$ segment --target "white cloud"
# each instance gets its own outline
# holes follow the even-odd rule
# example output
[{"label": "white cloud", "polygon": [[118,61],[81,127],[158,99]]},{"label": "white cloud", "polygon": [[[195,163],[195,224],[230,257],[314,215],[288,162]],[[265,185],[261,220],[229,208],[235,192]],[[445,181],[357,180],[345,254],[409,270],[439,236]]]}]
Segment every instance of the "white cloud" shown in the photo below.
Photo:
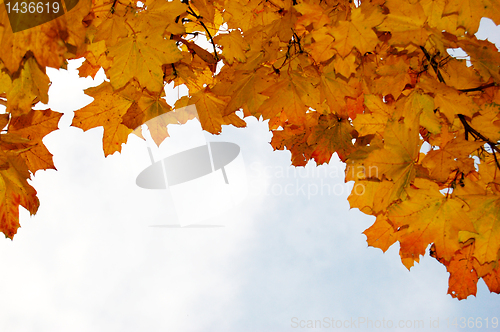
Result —
[{"label": "white cloud", "polygon": [[[77,79],[75,73],[49,71],[53,81],[50,104],[54,110],[66,112],[59,129],[44,140],[54,157],[58,171],[38,171],[33,182],[42,203],[38,214],[31,218],[24,209],[21,214],[21,228],[13,241],[0,240],[0,250],[3,270],[0,276],[0,330],[5,331],[276,331],[307,330],[291,328],[293,316],[303,320],[321,320],[325,317],[346,320],[362,317],[373,320],[423,320],[428,328],[429,318],[440,318],[440,328],[446,327],[446,319],[468,315],[485,318],[497,315],[497,299],[480,282],[478,298],[459,302],[446,295],[448,275],[442,265],[426,255],[409,273],[400,262],[396,244],[384,254],[378,249],[368,248],[362,231],[372,224],[374,219],[350,208],[346,199],[349,186],[342,177],[313,175],[311,168],[297,174],[289,170],[290,152],[272,151],[266,124],[250,119],[248,129],[224,128],[223,136],[215,139],[232,141],[241,146],[250,182],[264,188],[275,188],[274,192],[249,195],[245,203],[221,217],[226,227],[210,229],[174,229],[149,226],[169,223],[172,212],[162,191],[141,189],[135,185],[135,176],[150,163],[145,143],[133,136],[120,154],[104,158],[101,145],[102,129],[85,131],[69,127],[72,111],[90,102],[81,93],[82,87],[92,81],[88,79]],[[322,181],[346,189],[342,195],[311,193],[302,188],[321,188]]]}]

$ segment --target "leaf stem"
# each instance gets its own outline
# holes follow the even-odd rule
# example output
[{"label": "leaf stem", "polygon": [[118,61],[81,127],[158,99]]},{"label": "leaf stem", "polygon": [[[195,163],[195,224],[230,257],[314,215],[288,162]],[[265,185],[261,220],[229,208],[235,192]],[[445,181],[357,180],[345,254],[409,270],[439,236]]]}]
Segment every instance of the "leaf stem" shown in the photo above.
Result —
[{"label": "leaf stem", "polygon": [[441,83],[445,83],[445,81],[438,69],[439,65],[438,64],[435,60],[434,57],[431,57],[427,50],[422,46],[420,46],[421,50],[423,51],[426,58],[429,62],[434,70],[438,78],[438,79]]},{"label": "leaf stem", "polygon": [[193,9],[188,4],[188,8],[187,13],[190,14],[195,17],[203,28],[204,28],[208,35],[211,43],[213,47],[214,51],[214,55],[217,61],[219,61],[220,60],[218,56],[215,44],[212,36],[210,32],[206,26],[203,21],[199,20],[203,18],[203,17],[196,14],[195,13]]},{"label": "leaf stem", "polygon": [[115,6],[117,2],[117,0],[114,0],[112,5],[110,9],[111,14],[114,14],[115,10]]},{"label": "leaf stem", "polygon": [[[500,169],[500,163],[496,155],[496,151],[500,153],[500,149],[496,145],[496,143],[491,141],[471,126],[467,121],[463,114],[457,114],[465,130],[465,139],[468,140],[468,134],[471,133],[476,140],[480,139],[490,146],[493,155],[498,169]],[[439,71],[439,65],[423,46],[420,46],[421,50],[423,51],[425,56],[431,65],[438,78],[439,82],[446,84],[444,79]],[[483,85],[476,88],[459,90],[457,91],[466,92],[480,91],[490,87],[496,85],[495,82]]]},{"label": "leaf stem", "polygon": [[294,30],[293,37],[292,37],[294,40],[294,44],[297,44],[299,48],[299,53],[303,53],[303,51],[302,47],[300,43],[300,39]]},{"label": "leaf stem", "polygon": [[458,114],[458,116],[464,127],[465,131],[465,135],[466,141],[468,138],[468,133],[471,133],[474,137],[475,139],[479,139],[483,141],[490,146],[491,149],[497,166],[500,170],[500,163],[497,158],[496,153],[496,152],[500,152],[500,149],[495,145],[497,144],[493,142],[487,138],[475,129],[468,123],[463,114]]},{"label": "leaf stem", "polygon": [[484,84],[480,86],[475,88],[463,89],[457,90],[463,92],[468,92],[481,91],[487,88],[491,87],[496,86],[496,83],[494,82],[488,84]]}]

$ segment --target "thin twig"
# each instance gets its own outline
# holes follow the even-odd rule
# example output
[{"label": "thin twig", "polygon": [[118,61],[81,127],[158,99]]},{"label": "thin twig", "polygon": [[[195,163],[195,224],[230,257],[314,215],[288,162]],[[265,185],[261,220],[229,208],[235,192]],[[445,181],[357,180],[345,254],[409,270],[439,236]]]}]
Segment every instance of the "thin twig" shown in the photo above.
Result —
[{"label": "thin twig", "polygon": [[438,63],[433,59],[435,58],[431,57],[427,50],[422,46],[420,46],[421,49],[424,53],[427,59],[431,65],[438,78],[438,79],[441,83],[445,83],[445,81],[438,69]]},{"label": "thin twig", "polygon": [[491,82],[493,83],[485,84],[475,88],[463,89],[457,90],[463,92],[468,92],[481,91],[487,88],[491,87],[496,86],[496,84],[495,82]]},{"label": "thin twig", "polygon": [[110,11],[113,15],[115,11],[115,6],[117,2],[117,0],[114,0],[110,10]]},{"label": "thin twig", "polygon": [[219,61],[220,60],[217,53],[216,47],[211,34],[206,26],[203,21],[199,20],[200,18],[201,20],[202,16],[197,15],[192,8],[188,5],[188,9],[187,13],[188,13],[195,17],[201,25],[204,28],[208,35],[213,47],[214,51],[214,55],[217,61]]},{"label": "thin twig", "polygon": [[496,147],[496,143],[493,142],[484,136],[470,125],[466,120],[464,115],[462,114],[458,114],[458,116],[464,126],[465,130],[469,132],[476,136],[477,138],[482,140],[489,144],[489,145],[493,145],[492,149],[498,152],[500,152],[500,148]]},{"label": "thin twig", "polygon": [[[293,34],[293,36],[295,40],[295,44],[298,44],[299,49],[299,53],[303,53],[303,51],[302,47],[300,43],[300,39],[296,33],[295,31]],[[293,32],[293,29],[292,30]]]},{"label": "thin twig", "polygon": [[[496,151],[500,153],[500,149],[496,145],[496,143],[491,141],[471,126],[467,121],[463,114],[457,114],[465,130],[465,139],[468,140],[468,134],[471,133],[476,140],[480,139],[490,146],[493,155],[498,169],[500,169],[500,164],[496,155]],[[436,61],[434,60],[423,46],[419,46],[424,53],[427,59],[431,65],[438,78],[439,82],[446,84],[444,79],[439,71],[438,65]],[[490,83],[476,88],[460,90],[458,91],[465,92],[479,91],[492,86],[496,83]]]},{"label": "thin twig", "polygon": [[496,154],[493,149],[495,148],[496,150],[496,146],[491,144],[492,143],[488,143],[488,145],[492,148],[493,152],[494,159],[496,164],[499,169],[500,169],[500,164],[497,158]]},{"label": "thin twig", "polygon": [[500,163],[497,158],[496,153],[496,151],[500,153],[500,149],[495,145],[497,144],[493,142],[484,136],[470,125],[466,120],[464,115],[462,114],[458,114],[458,116],[464,127],[465,131],[466,141],[468,138],[468,134],[469,132],[473,135],[475,139],[479,139],[483,141],[490,146],[491,149],[497,166],[500,170]]}]

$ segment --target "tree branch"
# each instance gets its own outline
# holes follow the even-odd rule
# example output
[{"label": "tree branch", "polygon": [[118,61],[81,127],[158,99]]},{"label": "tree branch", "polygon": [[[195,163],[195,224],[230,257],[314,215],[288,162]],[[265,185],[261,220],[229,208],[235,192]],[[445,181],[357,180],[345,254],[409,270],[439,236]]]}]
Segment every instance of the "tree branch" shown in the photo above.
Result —
[{"label": "tree branch", "polygon": [[[476,140],[480,139],[490,146],[493,155],[498,169],[500,170],[500,164],[496,155],[496,151],[500,153],[500,149],[496,145],[496,143],[491,141],[471,126],[467,121],[463,114],[457,114],[465,130],[465,139],[468,140],[468,134],[471,133]],[[439,71],[439,67],[438,63],[434,60],[423,46],[420,46],[421,50],[424,52],[425,56],[431,65],[438,78],[439,82],[446,84],[444,79]],[[467,92],[480,91],[486,88],[496,85],[494,82],[492,83],[486,84],[476,88],[457,90],[463,92]]]},{"label": "tree branch", "polygon": [[457,90],[463,92],[468,92],[481,91],[487,88],[491,87],[496,86],[496,84],[495,82],[491,82],[493,83],[485,84],[475,88],[463,89]]},{"label": "tree branch", "polygon": [[474,137],[475,139],[479,139],[483,141],[490,146],[491,149],[497,166],[500,170],[500,164],[497,158],[496,153],[496,151],[500,153],[500,149],[497,147],[495,142],[493,142],[487,138],[475,129],[468,123],[463,114],[458,114],[458,116],[465,129],[465,137],[467,141],[468,139],[468,133],[471,133]]},{"label": "tree branch", "polygon": [[117,2],[117,0],[114,0],[110,10],[111,14],[114,14],[115,10],[115,6]]},{"label": "tree branch", "polygon": [[434,57],[431,57],[427,50],[422,46],[420,46],[421,49],[424,53],[426,57],[426,58],[429,62],[437,76],[439,81],[442,83],[445,83],[444,79],[438,69],[439,65],[438,64],[434,59]]},{"label": "tree branch", "polygon": [[201,20],[202,16],[197,15],[192,8],[188,5],[188,9],[187,13],[191,14],[193,16],[200,21],[197,21],[200,23],[207,33],[212,44],[214,51],[214,55],[217,61],[219,61],[220,60],[217,53],[215,44],[213,40],[213,38],[211,34],[206,26],[203,21],[199,20],[200,18]]}]

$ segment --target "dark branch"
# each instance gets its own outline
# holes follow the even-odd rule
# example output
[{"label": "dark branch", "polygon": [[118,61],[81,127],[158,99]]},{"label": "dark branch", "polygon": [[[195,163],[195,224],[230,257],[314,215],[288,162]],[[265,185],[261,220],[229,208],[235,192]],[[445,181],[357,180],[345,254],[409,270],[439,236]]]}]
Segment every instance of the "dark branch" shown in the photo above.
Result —
[{"label": "dark branch", "polygon": [[485,84],[475,88],[463,89],[457,90],[463,92],[468,92],[481,91],[487,88],[491,87],[496,86],[496,84],[495,82],[491,82],[493,83]]},{"label": "dark branch", "polygon": [[219,61],[220,60],[217,53],[216,47],[211,34],[206,26],[203,21],[199,20],[200,19],[203,17],[196,14],[195,14],[194,10],[188,5],[188,9],[187,13],[188,13],[195,17],[205,30],[207,33],[212,44],[214,51],[214,55],[217,61]]},{"label": "dark branch", "polygon": [[295,44],[297,44],[299,48],[299,53],[303,53],[303,51],[300,41],[301,41],[297,34],[296,33],[295,31],[292,38],[294,39]]},{"label": "dark branch", "polygon": [[115,10],[115,6],[117,2],[117,0],[114,0],[110,10],[111,14],[114,14]]},{"label": "dark branch", "polygon": [[[500,164],[496,155],[496,151],[500,153],[500,149],[496,145],[496,143],[491,141],[471,126],[467,121],[463,114],[457,114],[465,130],[465,138],[467,141],[469,132],[477,140],[481,140],[488,144],[492,150],[493,155],[498,169],[500,169]],[[425,56],[431,65],[438,78],[439,81],[446,84],[444,79],[439,71],[439,65],[423,46],[420,46],[421,50],[423,51]],[[496,85],[495,83],[489,83],[476,88],[459,90],[459,91],[463,92],[467,92],[480,91],[490,87]]]},{"label": "dark branch", "polygon": [[426,58],[431,65],[438,78],[438,79],[441,83],[445,83],[445,81],[438,69],[439,65],[435,60],[434,57],[431,57],[427,50],[422,46],[420,46],[421,49],[424,53],[426,57]]},{"label": "dark branch", "polygon": [[471,133],[474,137],[475,139],[479,139],[483,141],[490,146],[491,149],[498,169],[500,169],[500,164],[497,158],[496,153],[496,151],[500,153],[500,149],[497,147],[495,142],[493,142],[487,138],[475,129],[468,123],[463,114],[458,114],[458,116],[465,129],[465,135],[466,141],[468,138],[468,133]]}]

